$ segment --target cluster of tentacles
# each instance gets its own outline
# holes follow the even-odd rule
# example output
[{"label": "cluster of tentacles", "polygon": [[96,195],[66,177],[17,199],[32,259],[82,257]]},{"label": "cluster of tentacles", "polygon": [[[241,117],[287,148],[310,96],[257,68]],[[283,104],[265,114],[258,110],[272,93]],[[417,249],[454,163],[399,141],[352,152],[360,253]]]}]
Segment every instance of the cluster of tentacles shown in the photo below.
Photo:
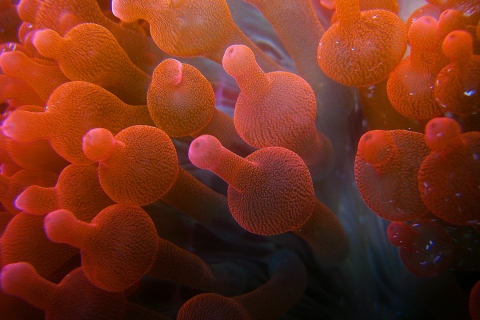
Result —
[{"label": "cluster of tentacles", "polygon": [[[244,0],[166,1],[97,0],[1,0],[0,117],[0,318],[11,319],[269,319],[318,318],[320,314],[310,296],[320,296],[313,285],[324,271],[335,283],[348,282],[356,277],[347,274],[358,246],[341,214],[355,216],[361,207],[345,210],[344,197],[357,197],[352,175],[367,206],[382,218],[393,221],[388,228],[388,239],[400,249],[400,256],[407,269],[418,277],[431,277],[450,270],[480,271],[480,137],[477,112],[480,105],[479,4],[475,1],[431,2],[413,13],[406,24],[398,16],[397,1]],[[343,316],[351,319],[359,311],[350,292],[322,293],[336,303],[323,315],[335,318],[346,304]],[[475,285],[470,296],[470,315],[480,319],[480,285]],[[242,21],[251,15],[273,36],[272,43],[254,37],[256,23]],[[366,124],[352,135],[350,116],[362,113]],[[154,302],[146,300],[151,284],[163,287]],[[411,55],[403,59],[408,43]]]},{"label": "cluster of tentacles", "polygon": [[[400,258],[408,270],[417,276],[426,278],[441,275],[447,270],[478,271],[480,264],[480,240],[479,235],[480,209],[480,128],[477,115],[480,104],[480,58],[478,54],[480,25],[478,21],[478,11],[468,11],[473,8],[479,8],[479,3],[450,3],[437,7],[438,3],[432,2],[420,8],[412,14],[407,22],[410,53],[389,74],[382,88],[388,99],[390,109],[383,116],[383,130],[370,130],[360,138],[355,163],[355,180],[364,201],[375,214],[391,222],[387,230],[388,239],[394,245],[400,247]],[[470,312],[473,319],[480,317],[478,309],[479,293],[477,288],[470,293]],[[373,87],[364,91],[365,97],[379,108],[386,108],[374,98]],[[407,126],[397,127],[394,118],[405,120]],[[465,14],[466,10],[473,14]]]}]

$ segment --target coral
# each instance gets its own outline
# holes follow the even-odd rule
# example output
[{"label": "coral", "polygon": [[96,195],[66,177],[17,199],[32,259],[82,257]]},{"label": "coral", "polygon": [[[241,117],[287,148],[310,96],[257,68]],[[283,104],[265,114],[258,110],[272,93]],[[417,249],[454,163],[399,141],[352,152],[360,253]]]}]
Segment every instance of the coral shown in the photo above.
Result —
[{"label": "coral", "polygon": [[[0,319],[322,319],[475,319],[479,317],[480,241],[480,152],[478,102],[479,6],[476,0],[447,1],[327,0],[138,0],[1,0],[0,11]],[[411,55],[404,58],[408,43]]]}]

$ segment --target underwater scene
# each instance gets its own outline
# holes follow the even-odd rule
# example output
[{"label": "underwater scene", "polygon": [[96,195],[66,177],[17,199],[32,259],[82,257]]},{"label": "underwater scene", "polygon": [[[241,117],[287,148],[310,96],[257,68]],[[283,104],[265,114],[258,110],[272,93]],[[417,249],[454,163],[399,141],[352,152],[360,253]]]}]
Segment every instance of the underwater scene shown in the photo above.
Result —
[{"label": "underwater scene", "polygon": [[0,0],[0,320],[70,319],[292,320],[297,319],[480,319],[480,0],[9,0]]}]

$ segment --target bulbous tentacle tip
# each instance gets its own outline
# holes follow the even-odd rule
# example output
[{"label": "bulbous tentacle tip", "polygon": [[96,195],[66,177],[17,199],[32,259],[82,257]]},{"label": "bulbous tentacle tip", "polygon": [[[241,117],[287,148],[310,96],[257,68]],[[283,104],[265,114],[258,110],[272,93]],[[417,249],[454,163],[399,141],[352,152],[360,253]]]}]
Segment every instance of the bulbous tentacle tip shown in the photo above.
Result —
[{"label": "bulbous tentacle tip", "polygon": [[41,4],[40,0],[20,0],[16,6],[18,15],[22,20],[27,22],[34,23],[35,19],[35,14],[40,10]]},{"label": "bulbous tentacle tip", "polygon": [[390,242],[394,245],[400,247],[405,247],[409,246],[412,242],[414,238],[414,232],[410,226],[404,222],[393,221],[389,225],[387,229],[387,235]]},{"label": "bulbous tentacle tip", "polygon": [[156,68],[152,78],[156,76],[160,76],[162,72],[167,80],[168,79],[170,83],[176,86],[182,81],[183,75],[183,64],[179,61],[175,59],[166,59]]},{"label": "bulbous tentacle tip", "polygon": [[13,295],[17,295],[19,286],[21,286],[23,282],[23,279],[27,278],[38,277],[38,275],[36,271],[31,264],[24,262],[19,262],[6,265],[2,268],[0,275],[0,286],[3,292],[9,294]]},{"label": "bulbous tentacle tip", "polygon": [[[137,1],[115,0],[111,0],[111,9],[114,16],[123,21],[128,23],[133,22],[137,20],[145,18],[143,14],[146,14],[148,10],[148,1]],[[156,7],[164,6],[164,0],[160,1],[156,1],[155,4]]]},{"label": "bulbous tentacle tip", "polygon": [[59,243],[66,243],[65,235],[68,235],[69,230],[76,221],[77,220],[73,213],[67,210],[61,209],[49,213],[45,218],[44,221],[44,226],[45,232],[47,236],[51,241]]},{"label": "bulbous tentacle tip", "polygon": [[412,32],[411,31],[412,26],[417,25],[418,30],[420,26],[422,26],[428,29],[423,31],[430,33],[438,27],[438,23],[436,19],[434,17],[430,16],[423,16],[413,21],[409,29],[408,28],[408,32]]},{"label": "bulbous tentacle tip", "polygon": [[473,38],[469,32],[462,30],[456,30],[449,33],[445,38],[442,44],[442,49],[445,55],[452,61],[459,61],[463,60],[467,58],[473,54]]},{"label": "bulbous tentacle tip", "polygon": [[12,125],[11,123],[9,126],[6,125],[8,122],[7,123],[8,117],[0,127],[0,130],[4,136],[11,138],[11,135],[10,137],[9,132],[11,132],[12,128],[11,129]]},{"label": "bulbous tentacle tip", "polygon": [[111,5],[113,15],[125,22],[132,22],[136,20],[136,19],[127,13],[127,8],[126,1],[120,0],[112,0]]},{"label": "bulbous tentacle tip", "polygon": [[10,51],[8,52],[4,52],[0,54],[0,66],[4,74],[14,79],[18,79],[25,80],[24,74],[26,70],[31,70],[32,60],[24,52],[18,51]]},{"label": "bulbous tentacle tip", "polygon": [[123,21],[128,22],[125,20],[126,18],[123,13],[123,1],[119,0],[112,0],[111,3],[111,7],[113,15]]},{"label": "bulbous tentacle tip", "polygon": [[444,36],[450,32],[448,31],[457,30],[461,30],[465,29],[467,20],[463,13],[457,10],[453,9],[448,9],[443,11],[440,15],[438,19],[439,27],[440,34]]},{"label": "bulbous tentacle tip", "polygon": [[191,144],[188,152],[188,156],[191,162],[196,166],[203,169],[208,169],[212,167],[216,162],[223,148],[219,140],[213,136],[209,135],[202,135],[193,140]]},{"label": "bulbous tentacle tip", "polygon": [[233,75],[241,72],[245,68],[244,64],[247,63],[256,61],[255,56],[252,50],[248,46],[244,45],[230,45],[226,50],[224,54],[222,59],[222,63],[223,67],[228,74]]},{"label": "bulbous tentacle tip", "polygon": [[87,158],[93,161],[103,161],[107,159],[112,153],[117,142],[114,137],[112,133],[108,130],[103,128],[96,128],[92,129],[85,134],[82,140],[82,146],[83,152]]},{"label": "bulbous tentacle tip", "polygon": [[425,128],[425,140],[428,147],[433,150],[438,151],[443,150],[450,145],[455,143],[459,141],[461,133],[461,129],[459,124],[454,120],[450,118],[443,117],[439,117],[433,119],[428,122]]},{"label": "bulbous tentacle tip", "polygon": [[14,203],[16,208],[23,211],[27,212],[30,214],[43,214],[36,210],[35,201],[35,199],[38,199],[39,194],[43,188],[39,186],[35,185],[30,185],[32,186],[27,187],[24,191],[17,196]]},{"label": "bulbous tentacle tip", "polygon": [[417,48],[421,50],[433,49],[437,45],[438,41],[438,24],[435,18],[428,16],[424,16],[419,18],[413,22],[408,30],[408,38],[410,45]]},{"label": "bulbous tentacle tip", "polygon": [[45,29],[41,30],[35,31],[32,37],[32,42],[35,47],[41,55],[50,58],[55,58],[53,53],[58,45],[62,38],[58,33],[53,30],[49,29]]},{"label": "bulbous tentacle tip", "polygon": [[390,161],[395,155],[395,144],[392,136],[388,131],[378,130],[373,130],[364,134],[361,138],[358,145],[358,154],[365,162],[370,164],[378,170],[382,170]]},{"label": "bulbous tentacle tip", "polygon": [[0,129],[6,137],[13,139],[20,142],[26,142],[30,141],[27,138],[22,135],[22,126],[17,124],[19,123],[21,119],[17,119],[16,114],[18,112],[13,112],[12,114],[5,119],[2,126],[0,126]]}]

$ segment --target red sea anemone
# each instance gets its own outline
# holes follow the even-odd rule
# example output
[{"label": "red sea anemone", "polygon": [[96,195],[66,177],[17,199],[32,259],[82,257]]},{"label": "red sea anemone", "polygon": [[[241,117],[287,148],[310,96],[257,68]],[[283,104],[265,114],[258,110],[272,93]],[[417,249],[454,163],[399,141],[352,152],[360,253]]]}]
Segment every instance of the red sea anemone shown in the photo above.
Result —
[{"label": "red sea anemone", "polygon": [[476,0],[448,1],[418,1],[220,0],[138,0],[0,0],[0,320],[51,319],[456,319],[479,318],[480,261],[480,120],[478,116],[480,3]]}]

